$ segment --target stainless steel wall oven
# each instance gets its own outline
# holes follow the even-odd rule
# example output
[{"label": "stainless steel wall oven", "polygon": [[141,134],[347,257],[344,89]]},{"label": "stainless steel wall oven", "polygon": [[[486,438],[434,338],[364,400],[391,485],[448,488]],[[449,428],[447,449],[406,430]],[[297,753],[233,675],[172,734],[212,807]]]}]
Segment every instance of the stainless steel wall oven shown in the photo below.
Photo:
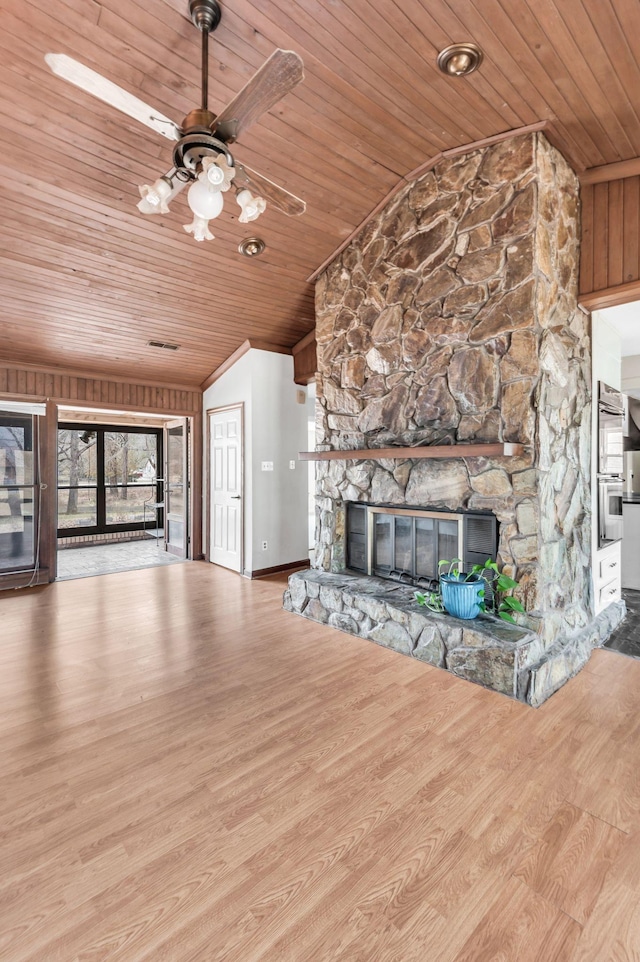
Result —
[{"label": "stainless steel wall oven", "polygon": [[598,545],[600,549],[623,538],[622,500],[623,490],[625,414],[624,394],[599,381],[598,388]]}]

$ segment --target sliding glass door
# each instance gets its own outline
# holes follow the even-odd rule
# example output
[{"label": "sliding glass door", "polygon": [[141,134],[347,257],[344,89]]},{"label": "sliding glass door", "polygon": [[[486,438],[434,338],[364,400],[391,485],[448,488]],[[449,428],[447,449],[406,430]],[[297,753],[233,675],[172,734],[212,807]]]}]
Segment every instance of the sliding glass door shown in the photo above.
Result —
[{"label": "sliding glass door", "polygon": [[35,417],[31,415],[0,412],[0,572],[16,571],[33,568],[35,564],[35,515],[36,495],[34,456]]},{"label": "sliding glass door", "polygon": [[[162,501],[162,478],[158,478],[158,465],[162,465],[162,431],[157,429],[100,425],[84,427],[77,424],[60,424],[58,434],[58,537],[142,529],[145,523],[144,505]],[[147,508],[146,527],[156,527],[156,515]]]}]

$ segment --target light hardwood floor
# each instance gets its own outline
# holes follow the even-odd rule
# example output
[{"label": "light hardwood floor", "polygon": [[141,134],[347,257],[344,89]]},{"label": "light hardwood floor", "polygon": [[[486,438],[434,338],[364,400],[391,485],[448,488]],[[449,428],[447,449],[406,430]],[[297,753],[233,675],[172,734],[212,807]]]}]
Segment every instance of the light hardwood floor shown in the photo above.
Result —
[{"label": "light hardwood floor", "polygon": [[492,962],[638,962],[640,958],[640,662],[599,650],[582,673],[537,711],[374,645],[284,612],[279,608],[284,578],[252,583],[202,562],[74,581],[0,596],[0,861],[0,958],[5,962],[259,962]]}]

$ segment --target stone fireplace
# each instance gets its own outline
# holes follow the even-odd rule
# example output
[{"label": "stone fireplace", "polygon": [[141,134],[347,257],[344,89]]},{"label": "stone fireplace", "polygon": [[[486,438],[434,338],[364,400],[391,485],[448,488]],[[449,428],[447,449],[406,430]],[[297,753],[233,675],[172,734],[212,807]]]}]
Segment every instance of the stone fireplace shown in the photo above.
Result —
[{"label": "stone fireplace", "polygon": [[[528,654],[529,679],[519,678],[516,695],[537,704],[577,671],[624,613],[624,605],[611,606],[598,620],[594,618],[591,571],[591,365],[589,318],[577,308],[579,197],[576,175],[541,133],[532,133],[439,161],[433,169],[398,193],[321,275],[316,288],[318,362],[317,451],[345,451],[344,458],[317,463],[317,543],[314,566],[320,572],[339,575],[345,570],[345,512],[347,503],[410,506],[457,513],[491,512],[498,520],[497,553],[500,562],[520,583],[518,594],[528,613],[523,627],[536,636],[535,656]],[[517,456],[458,456],[455,444],[513,442],[524,445]],[[376,449],[417,447],[451,445],[451,458],[376,457]],[[293,604],[289,595],[284,604],[307,616],[327,620],[315,606]],[[348,451],[368,451],[350,459]]]}]

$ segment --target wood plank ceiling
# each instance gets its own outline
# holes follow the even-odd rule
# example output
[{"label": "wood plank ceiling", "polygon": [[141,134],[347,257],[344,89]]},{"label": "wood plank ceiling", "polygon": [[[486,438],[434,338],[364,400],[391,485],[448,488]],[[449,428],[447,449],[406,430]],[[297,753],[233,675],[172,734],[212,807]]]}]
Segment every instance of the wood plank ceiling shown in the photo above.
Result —
[{"label": "wood plank ceiling", "polygon": [[[437,152],[543,119],[553,120],[555,141],[578,169],[640,156],[640,34],[636,0],[222,0],[223,19],[211,42],[211,107],[219,112],[277,46],[295,50],[304,58],[306,81],[261,119],[233,150],[240,159],[307,200],[307,214],[291,219],[269,209],[255,225],[239,225],[232,196],[214,225],[215,241],[198,244],[181,229],[189,219],[185,195],[175,200],[170,216],[145,218],[136,211],[137,185],[151,182],[170,166],[171,145],[163,138],[50,74],[42,58],[49,51],[70,54],[178,121],[199,102],[199,36],[186,16],[187,0],[2,0],[0,7],[0,113],[2,213],[0,219],[0,355],[7,360],[53,365],[112,375],[197,384],[248,337],[290,347],[313,327],[313,287],[305,280],[401,178]],[[446,79],[434,66],[438,49],[460,40],[476,40],[486,53],[482,69],[466,79]],[[238,241],[252,232],[264,238],[268,247],[261,258],[250,262],[237,254]],[[180,343],[177,353],[146,347],[149,338]]]}]

